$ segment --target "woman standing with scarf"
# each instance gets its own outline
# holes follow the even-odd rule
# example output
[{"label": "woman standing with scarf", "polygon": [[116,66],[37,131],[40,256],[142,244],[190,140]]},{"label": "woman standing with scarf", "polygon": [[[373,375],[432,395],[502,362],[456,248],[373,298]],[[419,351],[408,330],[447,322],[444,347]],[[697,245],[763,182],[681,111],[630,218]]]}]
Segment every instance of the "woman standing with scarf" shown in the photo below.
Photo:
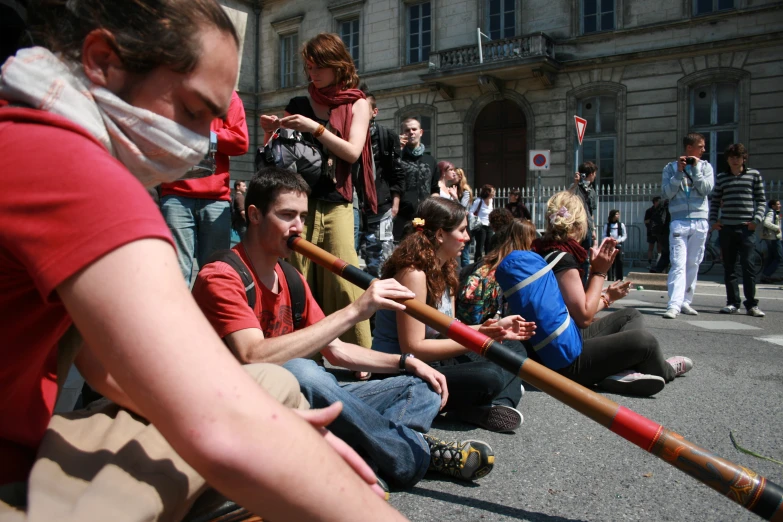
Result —
[{"label": "woman standing with scarf", "polygon": [[[356,190],[365,207],[377,213],[377,205],[369,131],[370,107],[362,91],[357,88],[359,81],[352,58],[338,35],[322,33],[307,42],[301,51],[309,81],[308,96],[292,98],[286,108],[284,117],[262,115],[260,119],[265,132],[265,143],[277,128],[282,127],[310,134],[329,162],[329,167],[312,189],[303,237],[336,256],[358,267],[358,258],[354,247],[352,198],[355,179],[358,185]],[[304,275],[326,315],[343,308],[359,298],[361,291],[356,287],[298,254],[293,254],[290,261]],[[341,340],[370,348],[371,340],[369,322],[364,320],[343,335]],[[368,378],[366,373],[359,378]]]}]

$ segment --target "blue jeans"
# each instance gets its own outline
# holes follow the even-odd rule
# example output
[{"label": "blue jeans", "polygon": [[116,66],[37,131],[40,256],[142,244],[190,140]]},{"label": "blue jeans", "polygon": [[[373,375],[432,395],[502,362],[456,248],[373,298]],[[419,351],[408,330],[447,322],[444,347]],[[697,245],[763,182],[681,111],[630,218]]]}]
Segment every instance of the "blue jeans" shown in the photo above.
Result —
[{"label": "blue jeans", "polygon": [[421,433],[428,431],[440,407],[440,396],[418,377],[408,375],[364,382],[340,384],[333,375],[310,359],[294,359],[282,365],[298,379],[302,392],[313,408],[322,408],[338,401],[343,402],[343,409],[339,417],[327,428],[373,463],[378,469],[381,476],[403,487],[411,487],[423,477],[430,464],[429,448]]},{"label": "blue jeans", "polygon": [[[365,250],[366,272],[376,277],[380,277],[380,270],[382,265],[391,255],[394,249],[393,237],[391,233],[391,218],[389,213],[388,221],[378,220],[371,221],[368,219],[365,223],[364,232],[361,234],[365,241]],[[388,229],[384,231],[380,229],[386,225]],[[385,240],[380,238],[385,236]]]},{"label": "blue jeans", "polygon": [[161,199],[161,212],[172,234],[176,246],[179,266],[187,283],[191,286],[195,278],[192,274],[194,257],[200,268],[215,251],[230,248],[231,219],[230,202],[191,198],[169,195]]},{"label": "blue jeans", "polygon": [[765,240],[767,243],[767,263],[763,270],[762,275],[765,277],[772,277],[777,269],[783,257],[783,252],[781,246],[781,240],[774,239],[776,240]]}]

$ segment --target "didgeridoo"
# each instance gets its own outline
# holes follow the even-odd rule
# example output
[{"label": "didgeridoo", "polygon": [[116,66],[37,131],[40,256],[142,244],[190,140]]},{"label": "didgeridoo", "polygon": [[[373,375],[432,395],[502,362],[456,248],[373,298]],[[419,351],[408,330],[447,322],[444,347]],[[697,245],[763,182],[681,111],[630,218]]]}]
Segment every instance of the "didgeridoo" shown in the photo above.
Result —
[{"label": "didgeridoo", "polygon": [[[751,470],[720,458],[688,441],[678,434],[590,390],[530,359],[511,350],[481,333],[425,304],[412,299],[403,302],[406,313],[474,352],[497,364],[620,436],[658,457],[726,496],[762,518],[776,522],[783,522],[783,488]],[[288,241],[289,248],[363,289],[367,289],[375,278],[298,236],[292,236]]]}]

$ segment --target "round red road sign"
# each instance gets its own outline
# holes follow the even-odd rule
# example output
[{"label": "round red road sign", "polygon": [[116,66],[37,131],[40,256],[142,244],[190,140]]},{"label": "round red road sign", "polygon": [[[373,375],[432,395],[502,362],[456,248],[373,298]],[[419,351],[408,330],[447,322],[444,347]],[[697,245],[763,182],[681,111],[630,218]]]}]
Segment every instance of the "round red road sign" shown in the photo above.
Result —
[{"label": "round red road sign", "polygon": [[546,156],[542,154],[536,154],[533,158],[533,162],[536,166],[540,167],[544,166],[547,162]]}]

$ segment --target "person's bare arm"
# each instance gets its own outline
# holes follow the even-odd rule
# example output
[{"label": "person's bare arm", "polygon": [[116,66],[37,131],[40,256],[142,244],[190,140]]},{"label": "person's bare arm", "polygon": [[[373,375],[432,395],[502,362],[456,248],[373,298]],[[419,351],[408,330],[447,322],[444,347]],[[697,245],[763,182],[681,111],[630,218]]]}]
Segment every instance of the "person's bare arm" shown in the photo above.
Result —
[{"label": "person's bare arm", "polygon": [[86,381],[94,390],[117,404],[138,414],[144,417],[144,413],[130,398],[121,388],[114,378],[106,371],[103,365],[90,347],[84,342],[80,351],[74,362],[77,368]]},{"label": "person's bare arm", "polygon": [[262,362],[282,364],[292,359],[309,357],[319,352],[358,322],[368,319],[380,308],[403,310],[404,306],[395,301],[411,298],[413,294],[393,279],[374,281],[358,300],[346,307],[303,329],[277,337],[265,338],[260,328],[250,328],[231,333],[225,337],[226,343],[238,359],[245,364]]},{"label": "person's bare arm", "polygon": [[[370,119],[370,105],[365,99],[359,99],[352,105],[352,120],[348,140],[342,138],[327,130],[317,138],[328,150],[339,158],[351,164],[357,161],[360,157],[367,139]],[[313,133],[318,129],[320,124],[311,119],[301,115],[290,115],[286,113],[285,117],[280,120],[280,124],[285,127],[303,132]]]},{"label": "person's bare arm", "polygon": [[[400,355],[381,353],[336,339],[322,352],[325,358],[333,365],[356,371],[363,371],[388,374],[394,374],[399,373]],[[422,361],[414,358],[405,361],[407,371],[419,377],[430,385],[436,393],[440,394],[442,398],[441,407],[445,406],[448,395],[446,380],[442,374]]]},{"label": "person's bare arm", "polygon": [[190,464],[214,487],[250,510],[272,520],[365,520],[369,512],[375,520],[404,520],[384,503],[309,424],[269,396],[247,375],[228,352],[198,308],[182,279],[172,247],[158,239],[136,241],[113,251],[62,283],[56,290],[74,322],[101,364],[172,446]]},{"label": "person's bare arm", "polygon": [[591,259],[590,268],[591,275],[588,280],[588,286],[586,292],[583,286],[581,278],[577,269],[570,269],[559,272],[556,276],[561,293],[570,315],[580,328],[586,328],[593,320],[595,315],[600,308],[600,298],[606,273],[611,266],[618,252],[615,248],[615,239],[605,237],[600,246],[590,248]]}]

